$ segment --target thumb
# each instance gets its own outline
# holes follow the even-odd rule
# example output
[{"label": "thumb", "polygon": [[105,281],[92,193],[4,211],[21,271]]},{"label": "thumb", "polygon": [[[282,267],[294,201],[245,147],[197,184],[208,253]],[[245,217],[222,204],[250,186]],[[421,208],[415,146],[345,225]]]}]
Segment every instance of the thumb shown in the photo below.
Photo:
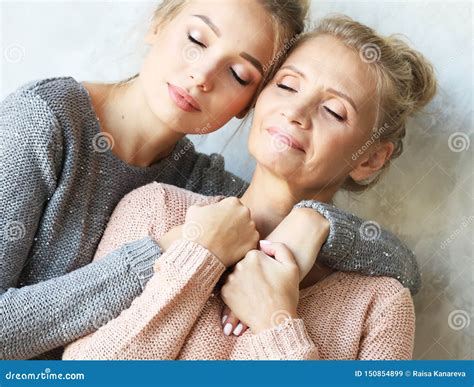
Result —
[{"label": "thumb", "polygon": [[262,251],[266,254],[271,256],[275,258],[275,260],[286,265],[296,265],[295,258],[290,250],[285,244],[281,243],[273,242],[266,240],[261,240],[259,244]]}]

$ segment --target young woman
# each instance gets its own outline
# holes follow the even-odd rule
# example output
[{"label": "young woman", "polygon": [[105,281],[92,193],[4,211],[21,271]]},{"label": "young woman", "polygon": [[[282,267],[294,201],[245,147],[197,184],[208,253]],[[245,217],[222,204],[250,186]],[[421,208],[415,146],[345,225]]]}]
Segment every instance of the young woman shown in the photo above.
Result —
[{"label": "young woman", "polygon": [[[306,6],[304,1],[292,0],[283,9],[278,1],[227,1],[219,7],[206,1],[183,1],[167,0],[158,7],[146,38],[150,48],[138,76],[131,81],[112,85],[80,83],[72,78],[48,79],[26,85],[5,99],[0,106],[1,159],[2,171],[0,185],[0,326],[0,358],[29,358],[62,345],[92,330],[99,310],[105,308],[121,310],[141,291],[160,252],[156,246],[143,243],[123,248],[102,264],[89,266],[113,208],[124,195],[133,189],[156,180],[177,184],[207,194],[238,194],[245,183],[224,171],[221,158],[196,155],[187,140],[179,140],[187,133],[216,130],[234,116],[244,115],[264,81],[262,67],[269,64],[284,42],[303,30]],[[243,32],[233,28],[232,23],[248,26]]]},{"label": "young woman", "polygon": [[[153,183],[131,192],[119,203],[104,234],[96,260],[124,243],[148,235],[160,244],[164,253],[154,265],[154,273],[142,293],[121,314],[94,333],[67,346],[63,359],[411,359],[415,324],[414,308],[409,290],[393,278],[368,276],[318,268],[314,257],[326,238],[327,229],[303,228],[307,235],[294,234],[290,244],[306,246],[306,252],[295,256],[285,244],[265,240],[260,242],[261,251],[253,249],[242,255],[261,236],[272,240],[287,215],[299,201],[311,198],[327,203],[345,183],[371,179],[386,166],[391,158],[400,154],[407,119],[427,104],[437,91],[432,67],[423,56],[395,37],[380,38],[373,30],[346,17],[335,17],[324,20],[314,32],[304,37],[257,100],[249,141],[249,151],[258,163],[251,184],[241,198],[207,197],[169,185]],[[241,335],[225,336],[221,330],[221,311],[225,303],[250,330]],[[233,268],[220,292],[215,286],[226,268]],[[368,44],[379,53],[376,60],[367,60],[363,54]],[[369,142],[368,148],[363,152],[356,151]],[[383,133],[376,131],[385,126]]]}]

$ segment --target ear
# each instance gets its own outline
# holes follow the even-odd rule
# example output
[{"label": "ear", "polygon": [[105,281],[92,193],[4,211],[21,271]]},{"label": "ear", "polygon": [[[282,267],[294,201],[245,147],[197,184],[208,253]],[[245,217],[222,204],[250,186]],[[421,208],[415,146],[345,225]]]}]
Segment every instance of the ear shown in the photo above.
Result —
[{"label": "ear", "polygon": [[362,181],[368,179],[378,172],[385,164],[387,160],[389,160],[394,150],[394,144],[391,142],[384,142],[379,144],[371,151],[369,155],[362,159],[356,167],[349,174],[354,181]]}]

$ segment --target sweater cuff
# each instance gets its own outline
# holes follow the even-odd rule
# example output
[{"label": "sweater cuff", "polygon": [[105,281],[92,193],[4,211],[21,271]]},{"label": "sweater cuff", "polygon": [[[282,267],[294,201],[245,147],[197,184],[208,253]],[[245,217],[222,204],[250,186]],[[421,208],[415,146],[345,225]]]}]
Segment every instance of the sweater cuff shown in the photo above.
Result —
[{"label": "sweater cuff", "polygon": [[155,271],[158,263],[169,264],[188,277],[195,276],[198,285],[201,289],[206,290],[211,289],[216,283],[225,270],[225,266],[214,254],[204,247],[199,244],[189,240],[184,239],[180,239],[173,242],[167,250],[160,261],[155,264]]},{"label": "sweater cuff", "polygon": [[295,205],[294,208],[312,208],[318,212],[327,219],[330,225],[330,229],[328,237],[326,241],[322,246],[319,255],[320,262],[332,268],[338,268],[338,260],[344,260],[351,254],[356,236],[356,225],[352,215],[340,210],[333,205],[312,200],[304,200]]},{"label": "sweater cuff", "polygon": [[148,280],[153,276],[153,266],[162,253],[161,247],[150,237],[146,237],[144,238],[125,245],[126,260],[132,272],[133,272],[137,275],[143,290]]},{"label": "sweater cuff", "polygon": [[302,359],[307,352],[311,351],[315,351],[315,346],[306,330],[302,319],[287,318],[280,324],[274,328],[268,329],[250,337],[251,348],[255,359],[264,360],[294,359],[297,360]]}]

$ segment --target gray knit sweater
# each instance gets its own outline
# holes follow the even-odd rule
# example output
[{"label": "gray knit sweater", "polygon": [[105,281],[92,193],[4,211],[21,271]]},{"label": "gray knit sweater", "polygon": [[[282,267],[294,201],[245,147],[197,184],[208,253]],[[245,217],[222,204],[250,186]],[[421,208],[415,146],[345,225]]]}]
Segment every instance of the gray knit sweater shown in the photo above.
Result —
[{"label": "gray knit sweater", "polygon": [[[92,332],[127,308],[140,293],[152,273],[152,265],[162,252],[159,247],[150,237],[128,244],[98,262],[91,262],[112,211],[121,198],[131,190],[154,181],[171,184],[207,195],[241,196],[248,184],[225,170],[222,156],[198,154],[188,139],[180,141],[170,156],[148,167],[131,166],[117,158],[107,147],[87,92],[80,83],[68,77],[43,80],[29,83],[8,96],[0,105],[0,359],[60,358],[62,346]],[[331,223],[330,234],[320,253],[319,260],[329,266],[341,271],[356,271],[368,275],[387,275],[398,279],[415,294],[420,287],[420,277],[415,257],[397,238],[381,229],[376,238],[366,238],[362,232],[364,221],[332,206],[316,202],[301,202],[323,214]]]}]

